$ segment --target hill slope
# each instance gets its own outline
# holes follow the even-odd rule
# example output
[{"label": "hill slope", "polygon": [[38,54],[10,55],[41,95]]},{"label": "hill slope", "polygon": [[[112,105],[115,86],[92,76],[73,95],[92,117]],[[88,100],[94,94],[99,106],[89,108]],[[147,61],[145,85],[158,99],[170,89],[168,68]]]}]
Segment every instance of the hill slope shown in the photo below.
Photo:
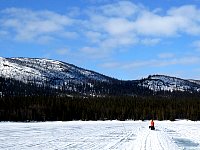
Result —
[{"label": "hill slope", "polygon": [[[54,89],[60,90],[65,93],[74,93],[84,95],[134,95],[143,94],[160,91],[179,91],[200,92],[200,81],[194,80],[187,80],[174,77],[167,76],[161,75],[155,75],[139,80],[125,81],[121,81],[92,71],[77,67],[77,66],[63,62],[54,60],[34,58],[4,58],[0,57],[0,77],[6,80],[2,80],[2,82],[8,82],[6,79],[18,81],[23,82],[23,84],[27,84],[42,87],[46,87]],[[1,83],[3,89],[6,84]]]},{"label": "hill slope", "polygon": [[68,80],[75,80],[76,82],[80,82],[87,79],[100,81],[105,82],[109,82],[110,78],[95,72],[80,68],[70,64],[58,61],[46,59],[28,58],[0,58],[0,76],[2,77],[11,78],[25,82],[33,81],[33,80],[39,83],[41,82],[54,80],[66,82]]},{"label": "hill slope", "polygon": [[162,91],[160,90],[169,91],[195,91],[199,92],[200,90],[200,83],[199,81],[189,80],[182,79],[174,77],[167,76],[163,75],[152,75],[154,76],[149,76],[149,77],[142,80],[141,81],[140,85],[148,88],[154,91]]}]

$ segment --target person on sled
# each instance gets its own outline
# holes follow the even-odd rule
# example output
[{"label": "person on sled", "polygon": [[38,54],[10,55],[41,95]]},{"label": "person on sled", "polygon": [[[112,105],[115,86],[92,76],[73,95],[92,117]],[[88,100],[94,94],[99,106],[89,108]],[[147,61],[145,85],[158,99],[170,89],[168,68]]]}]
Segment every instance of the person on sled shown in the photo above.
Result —
[{"label": "person on sled", "polygon": [[150,123],[149,129],[154,130],[155,130],[153,118]]}]

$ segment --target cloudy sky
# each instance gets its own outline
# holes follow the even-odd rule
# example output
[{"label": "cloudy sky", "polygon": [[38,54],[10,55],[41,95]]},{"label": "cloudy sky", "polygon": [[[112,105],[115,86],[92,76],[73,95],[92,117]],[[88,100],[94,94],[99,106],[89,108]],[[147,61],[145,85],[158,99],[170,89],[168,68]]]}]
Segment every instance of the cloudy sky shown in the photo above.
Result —
[{"label": "cloudy sky", "polygon": [[128,80],[129,79],[138,79],[155,74],[161,74],[186,78],[200,79],[200,0],[129,0],[41,0],[0,0],[0,57],[29,57],[46,58],[64,61],[87,69],[93,70],[98,72],[115,78]]}]

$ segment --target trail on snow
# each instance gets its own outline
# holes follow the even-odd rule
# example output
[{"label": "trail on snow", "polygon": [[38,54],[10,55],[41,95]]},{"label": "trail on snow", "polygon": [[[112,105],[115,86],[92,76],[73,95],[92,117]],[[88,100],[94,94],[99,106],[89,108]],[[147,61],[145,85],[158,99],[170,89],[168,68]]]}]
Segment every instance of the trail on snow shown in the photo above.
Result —
[{"label": "trail on snow", "polygon": [[173,140],[166,134],[168,133],[162,132],[164,131],[158,129],[154,130],[149,130],[148,128],[145,128],[141,129],[140,133],[137,137],[135,141],[133,143],[133,147],[130,149],[137,150],[178,150],[180,149]]}]

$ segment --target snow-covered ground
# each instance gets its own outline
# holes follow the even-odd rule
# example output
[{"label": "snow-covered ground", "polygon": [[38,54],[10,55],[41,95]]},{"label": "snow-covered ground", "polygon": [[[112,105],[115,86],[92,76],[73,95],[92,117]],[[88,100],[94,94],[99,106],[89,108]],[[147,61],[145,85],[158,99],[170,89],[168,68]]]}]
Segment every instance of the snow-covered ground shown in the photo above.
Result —
[{"label": "snow-covered ground", "polygon": [[152,131],[148,129],[149,121],[85,121],[57,122],[22,123],[2,122],[0,124],[0,150],[23,150],[25,149],[30,150],[36,150],[40,149],[49,150],[64,150],[68,149],[77,150],[98,150],[118,149],[123,150],[127,149],[140,150],[176,150],[180,149],[189,150],[200,150],[200,122],[195,122],[182,120],[174,122],[166,121],[155,121],[156,130]]}]

